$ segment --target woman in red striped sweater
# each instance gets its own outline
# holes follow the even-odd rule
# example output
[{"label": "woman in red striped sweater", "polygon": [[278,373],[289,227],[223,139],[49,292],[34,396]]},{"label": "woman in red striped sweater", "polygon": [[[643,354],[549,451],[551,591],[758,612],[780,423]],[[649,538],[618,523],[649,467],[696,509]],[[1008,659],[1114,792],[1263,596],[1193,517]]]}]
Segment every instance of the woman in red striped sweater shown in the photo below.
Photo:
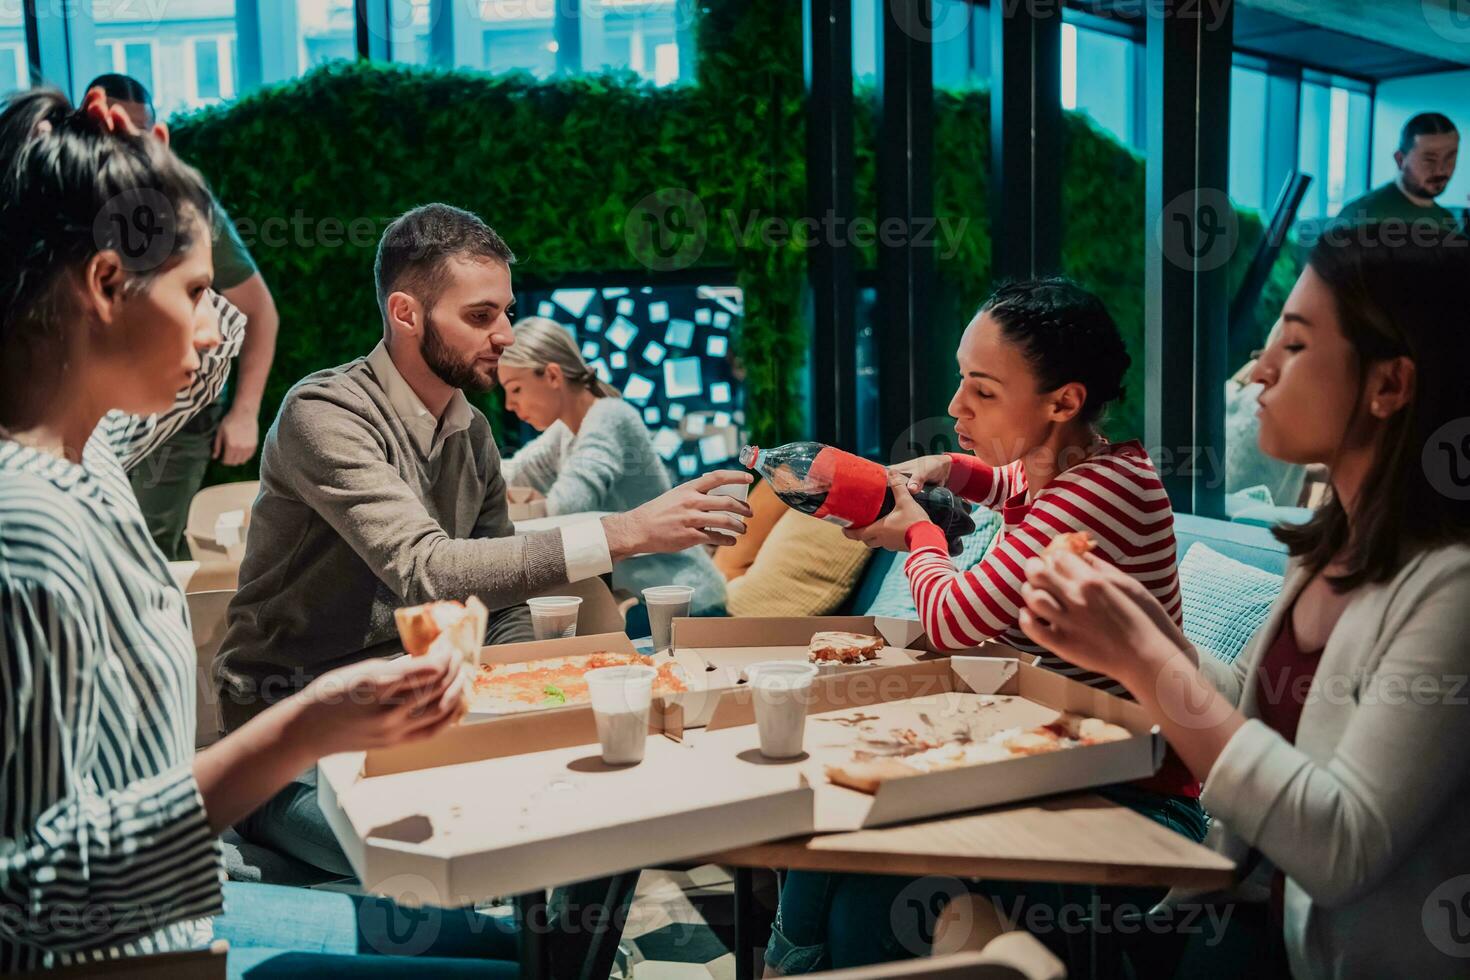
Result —
[{"label": "woman in red striped sweater", "polygon": [[[1109,444],[1096,427],[1106,405],[1120,397],[1130,360],[1113,319],[1099,300],[1067,279],[1050,278],[1003,285],[986,301],[963,334],[957,354],[960,380],[949,407],[961,447],[969,453],[925,457],[893,468],[894,509],[880,522],[844,533],[873,547],[912,551],[905,568],[929,639],[945,649],[957,649],[995,639],[1043,657],[1043,665],[1085,683],[1126,696],[1125,690],[1103,675],[1081,670],[1036,645],[1018,626],[1026,564],[1061,533],[1086,532],[1101,558],[1122,570],[1158,600],[1175,630],[1182,624],[1172,511],[1160,478],[1139,442]],[[790,872],[785,878],[775,927],[766,955],[767,975],[791,974],[902,958],[927,952],[913,936],[898,928],[897,905],[939,909],[961,885],[958,881]],[[927,484],[943,484],[960,496],[1002,513],[1003,526],[987,556],[972,570],[956,570],[944,537],[909,494]],[[1195,779],[1173,755],[1154,779],[1103,791],[1115,800],[1198,842],[1207,829]],[[988,881],[970,886],[1024,914],[1030,906],[1087,905],[1087,895],[1060,887]],[[1164,892],[1144,889],[1102,889],[1107,907],[1146,911]]]}]

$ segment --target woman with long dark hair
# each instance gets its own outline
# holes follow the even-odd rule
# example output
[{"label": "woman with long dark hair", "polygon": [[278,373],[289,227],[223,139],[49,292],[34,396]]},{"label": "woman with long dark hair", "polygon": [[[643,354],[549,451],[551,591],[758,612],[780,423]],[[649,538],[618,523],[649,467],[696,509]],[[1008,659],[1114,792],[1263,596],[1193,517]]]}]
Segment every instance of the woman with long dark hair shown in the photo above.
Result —
[{"label": "woman with long dark hair", "polygon": [[[196,663],[185,600],[145,524],[124,472],[216,397],[242,338],[242,316],[211,291],[210,198],[199,175],[155,140],[142,138],[96,89],[77,111],[57,91],[37,90],[13,98],[0,113],[0,973],[197,947],[211,938],[213,917],[229,906],[217,934],[233,941],[232,975],[296,948],[313,952],[289,960],[298,970],[350,969],[357,977],[413,969],[432,976],[486,975],[485,961],[432,957],[437,945],[410,944],[431,958],[408,961],[353,954],[403,941],[391,902],[262,885],[221,885],[218,831],[241,819],[322,755],[430,737],[452,721],[468,678],[463,664],[444,655],[369,661],[333,672],[204,751],[194,754]],[[490,928],[446,914],[431,922],[441,944],[478,933],[450,956],[473,956],[513,949]]]},{"label": "woman with long dark hair", "polygon": [[1280,329],[1255,367],[1253,381],[1261,384],[1259,444],[1272,458],[1329,468],[1332,496],[1306,525],[1276,530],[1293,556],[1281,597],[1247,650],[1230,665],[1194,650],[1152,596],[1099,561],[1065,555],[1029,563],[1021,624],[1028,636],[1071,663],[1117,678],[1160,725],[1172,746],[1203,784],[1202,801],[1213,818],[1207,843],[1238,861],[1243,874],[1226,942],[1191,945],[1179,974],[1321,977],[1447,976],[1462,973],[1466,946],[1461,915],[1470,902],[1470,828],[1461,805],[1470,790],[1470,765],[1463,752],[1470,730],[1470,338],[1465,289],[1470,280],[1470,242],[1454,235],[1432,244],[1390,244],[1370,225],[1323,238],[1286,304]]}]

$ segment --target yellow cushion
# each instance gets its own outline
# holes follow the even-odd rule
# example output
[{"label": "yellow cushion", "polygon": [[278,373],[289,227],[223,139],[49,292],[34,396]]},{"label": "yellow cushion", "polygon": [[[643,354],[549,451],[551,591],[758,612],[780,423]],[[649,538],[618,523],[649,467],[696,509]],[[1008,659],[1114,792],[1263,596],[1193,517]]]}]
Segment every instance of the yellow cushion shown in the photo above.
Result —
[{"label": "yellow cushion", "polygon": [[746,573],[727,584],[727,609],[731,616],[810,616],[830,614],[841,606],[855,586],[871,553],[863,544],[846,539],[838,526],[789,509],[776,523]]},{"label": "yellow cushion", "polygon": [[767,482],[763,481],[752,488],[747,501],[752,511],[752,517],[746,520],[746,531],[736,539],[736,544],[716,548],[712,561],[727,581],[739,578],[749,570],[764,542],[777,523],[790,509],[780,500]]}]

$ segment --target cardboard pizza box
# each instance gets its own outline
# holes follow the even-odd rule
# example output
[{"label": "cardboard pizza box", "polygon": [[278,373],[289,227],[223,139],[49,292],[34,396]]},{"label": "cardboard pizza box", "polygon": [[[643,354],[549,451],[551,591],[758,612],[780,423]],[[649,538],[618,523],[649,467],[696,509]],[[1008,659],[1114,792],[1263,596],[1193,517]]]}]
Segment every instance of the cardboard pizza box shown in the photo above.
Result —
[{"label": "cardboard pizza box", "polygon": [[[785,766],[802,772],[815,791],[817,832],[853,830],[980,808],[1152,776],[1162,763],[1166,746],[1158,727],[1138,705],[1020,660],[985,657],[956,657],[820,677],[813,684],[805,737],[806,755]],[[865,725],[880,735],[895,729],[948,730],[957,712],[965,712],[981,736],[995,730],[1049,724],[1063,710],[1101,719],[1126,728],[1133,736],[1123,740],[888,780],[872,795],[829,782],[823,767],[850,761]],[[684,733],[711,760],[746,756],[759,745],[750,690],[722,691],[704,731]],[[1012,701],[981,707],[974,695],[1012,695]]]},{"label": "cardboard pizza box", "polygon": [[[532,641],[481,647],[476,665],[514,664],[537,660],[586,655],[604,652],[635,654],[639,653],[628,636],[620,631],[550,640]],[[467,724],[478,724],[520,715],[526,711],[507,713],[477,709],[473,701],[463,721]],[[652,717],[661,732],[664,727],[665,706],[663,699],[655,697]],[[562,707],[529,707],[525,710],[538,713],[580,707],[574,705]],[[699,683],[685,667],[686,682],[692,687]],[[671,658],[665,653],[651,657],[658,664]]]},{"label": "cardboard pizza box", "polygon": [[381,750],[335,755],[319,762],[318,801],[365,890],[414,905],[454,906],[545,888],[811,832],[813,795],[800,770],[759,764],[737,754],[717,758],[651,732],[642,764],[614,768],[602,764],[592,710],[579,707],[508,716],[492,724],[454,727],[429,740]]},{"label": "cardboard pizza box", "polygon": [[527,487],[506,487],[506,494],[509,519],[513,522],[547,517],[547,504],[545,498],[535,489]]},{"label": "cardboard pizza box", "polygon": [[766,660],[808,661],[810,641],[815,632],[835,630],[883,637],[886,645],[877,658],[862,664],[822,664],[819,668],[824,675],[899,666],[956,656],[1005,657],[1032,662],[1036,659],[997,642],[953,652],[939,652],[917,620],[876,616],[824,616],[814,617],[702,617],[673,619],[672,637],[673,655],[689,679],[690,694],[679,696],[681,711],[669,724],[686,728],[701,728],[708,722],[719,694],[739,688],[746,666]]}]

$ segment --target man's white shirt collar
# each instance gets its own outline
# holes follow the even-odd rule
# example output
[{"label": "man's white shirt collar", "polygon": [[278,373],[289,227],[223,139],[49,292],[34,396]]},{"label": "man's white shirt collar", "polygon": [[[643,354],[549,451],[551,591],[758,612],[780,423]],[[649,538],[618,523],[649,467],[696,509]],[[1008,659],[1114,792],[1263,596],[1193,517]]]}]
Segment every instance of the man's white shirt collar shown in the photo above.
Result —
[{"label": "man's white shirt collar", "polygon": [[448,437],[469,427],[473,415],[467,399],[462,390],[455,390],[445,410],[442,423],[428,410],[395,365],[384,342],[380,342],[366,358],[368,364],[381,383],[390,405],[399,417],[419,451],[426,457],[431,456]]}]

